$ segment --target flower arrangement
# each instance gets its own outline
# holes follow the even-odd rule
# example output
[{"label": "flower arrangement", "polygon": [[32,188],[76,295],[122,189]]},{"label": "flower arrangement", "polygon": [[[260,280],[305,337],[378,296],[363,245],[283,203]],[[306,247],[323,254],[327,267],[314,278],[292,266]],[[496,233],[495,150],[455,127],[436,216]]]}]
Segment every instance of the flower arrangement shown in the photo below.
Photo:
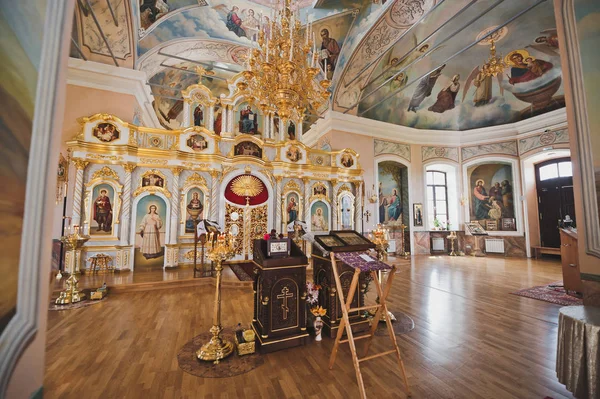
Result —
[{"label": "flower arrangement", "polygon": [[326,315],[327,310],[324,308],[320,306],[316,306],[310,309],[310,310],[312,314],[316,317],[322,317]]},{"label": "flower arrangement", "polygon": [[306,302],[311,305],[315,305],[319,302],[318,301],[319,292],[321,288],[321,286],[312,282],[307,282],[306,285],[307,295]]}]

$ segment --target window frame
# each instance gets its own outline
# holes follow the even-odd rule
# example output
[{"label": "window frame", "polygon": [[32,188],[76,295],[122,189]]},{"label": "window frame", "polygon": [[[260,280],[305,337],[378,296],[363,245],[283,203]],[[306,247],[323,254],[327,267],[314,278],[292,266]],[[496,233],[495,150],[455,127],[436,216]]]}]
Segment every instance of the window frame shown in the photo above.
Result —
[{"label": "window frame", "polygon": [[[444,187],[445,197],[444,201],[446,213],[445,212],[446,219],[439,222],[447,222],[450,216],[449,214],[448,191],[448,181],[447,172],[436,170],[426,170],[426,188],[432,187],[432,192],[433,198],[427,198],[428,204],[431,200],[434,203],[432,211],[433,213],[433,221],[438,217],[437,208],[436,191],[436,187]],[[444,185],[435,184],[435,177],[434,173],[438,173],[443,174],[444,178]],[[432,172],[432,184],[428,184],[428,174]]]}]

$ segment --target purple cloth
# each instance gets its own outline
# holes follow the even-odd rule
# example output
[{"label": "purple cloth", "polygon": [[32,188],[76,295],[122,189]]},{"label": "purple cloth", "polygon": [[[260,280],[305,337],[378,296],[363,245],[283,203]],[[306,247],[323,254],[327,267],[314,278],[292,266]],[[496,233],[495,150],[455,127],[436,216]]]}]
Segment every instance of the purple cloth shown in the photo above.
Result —
[{"label": "purple cloth", "polygon": [[[358,252],[336,252],[335,257],[349,266],[353,268],[358,269],[362,272],[385,270],[389,270],[393,267],[382,262],[377,260],[367,252],[363,251]],[[366,255],[370,257],[374,261],[368,262],[361,257],[361,255]]]}]

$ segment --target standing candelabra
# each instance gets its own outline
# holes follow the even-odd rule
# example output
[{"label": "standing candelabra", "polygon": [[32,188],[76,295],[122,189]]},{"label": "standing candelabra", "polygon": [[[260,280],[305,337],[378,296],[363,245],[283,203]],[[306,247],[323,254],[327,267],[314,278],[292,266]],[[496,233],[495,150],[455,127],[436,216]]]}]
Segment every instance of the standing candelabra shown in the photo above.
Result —
[{"label": "standing candelabra", "polygon": [[403,223],[400,225],[401,231],[401,249],[399,255],[403,257],[406,257],[411,254],[410,253],[405,251],[405,230],[407,226]]},{"label": "standing candelabra", "polygon": [[203,345],[196,353],[198,360],[213,361],[217,365],[220,360],[225,358],[233,352],[234,346],[232,342],[224,339],[220,336],[222,329],[220,315],[221,317],[221,286],[222,262],[234,257],[235,253],[235,240],[230,231],[229,234],[218,234],[210,233],[208,236],[208,258],[212,261],[216,263],[216,290],[214,306],[213,325],[210,330],[212,336],[209,342]]},{"label": "standing candelabra", "polygon": [[55,301],[56,304],[65,304],[76,303],[85,298],[85,294],[78,292],[78,281],[75,276],[79,272],[81,260],[81,251],[83,246],[90,238],[89,236],[80,234],[80,226],[74,225],[72,229],[69,227],[70,234],[61,237],[61,240],[67,248],[67,252],[66,256],[67,260],[67,266],[70,274],[65,283],[66,289],[61,292],[59,296]]},{"label": "standing candelabra", "polygon": [[449,234],[448,238],[451,242],[451,253],[448,255],[453,256],[458,256],[458,255],[455,251],[454,245],[456,238],[457,240],[457,235],[455,231],[453,231]]},{"label": "standing candelabra", "polygon": [[[380,224],[378,224],[376,229],[369,234],[369,238],[376,246],[377,259],[380,261],[387,261],[387,252],[389,245],[389,234],[387,229]],[[382,312],[381,317],[379,321],[385,322],[388,316],[392,321],[396,321],[396,317],[388,310],[387,315]],[[383,274],[382,270],[378,270],[378,278],[380,282],[383,283]],[[376,299],[376,303],[379,303],[379,295]]]}]

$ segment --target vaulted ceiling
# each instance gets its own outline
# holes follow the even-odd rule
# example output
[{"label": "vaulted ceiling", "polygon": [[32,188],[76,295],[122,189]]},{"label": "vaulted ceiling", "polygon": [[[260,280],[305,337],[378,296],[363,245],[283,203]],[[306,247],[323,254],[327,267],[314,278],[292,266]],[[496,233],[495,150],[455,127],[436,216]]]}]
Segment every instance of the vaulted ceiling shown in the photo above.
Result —
[{"label": "vaulted ceiling", "polygon": [[[565,106],[552,0],[383,0],[377,3],[367,0],[343,0],[323,1],[299,0],[298,5],[303,21],[312,20],[317,33],[326,28],[342,49],[334,63],[331,109],[389,123],[424,129],[463,130],[511,123]],[[167,128],[177,128],[182,118],[178,111],[182,90],[200,81],[218,93],[226,89],[226,80],[241,70],[243,60],[257,30],[259,18],[269,18],[275,6],[274,0],[79,0],[73,37],[76,44],[95,61],[113,63],[145,71],[155,99],[154,107],[161,124]],[[523,63],[515,63],[518,57],[505,60],[512,64],[496,77],[485,77],[479,72],[490,56],[491,38],[495,40],[496,52],[503,57],[517,53],[523,57]],[[240,27],[227,26],[227,16],[234,12],[242,22]],[[81,54],[73,45],[72,55]]]}]

